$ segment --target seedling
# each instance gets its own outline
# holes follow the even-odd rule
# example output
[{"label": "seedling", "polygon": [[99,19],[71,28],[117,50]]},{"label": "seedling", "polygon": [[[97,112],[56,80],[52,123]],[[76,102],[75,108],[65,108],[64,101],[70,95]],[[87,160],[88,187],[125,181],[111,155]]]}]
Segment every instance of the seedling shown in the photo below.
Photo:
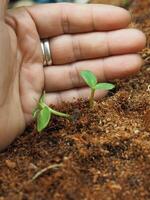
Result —
[{"label": "seedling", "polygon": [[110,90],[114,88],[116,86],[110,83],[97,83],[97,79],[96,77],[91,71],[85,70],[86,71],[82,71],[80,74],[81,76],[87,84],[91,89],[91,94],[89,99],[90,107],[93,107],[94,102],[94,98],[95,92],[97,89],[102,90]]},{"label": "seedling", "polygon": [[47,105],[46,106],[45,99],[45,92],[41,97],[39,101],[37,106],[33,112],[33,118],[36,118],[37,120],[37,128],[38,132],[40,132],[46,128],[49,123],[51,119],[52,115],[56,115],[61,117],[70,118],[70,115],[60,112],[57,111],[51,108]]}]

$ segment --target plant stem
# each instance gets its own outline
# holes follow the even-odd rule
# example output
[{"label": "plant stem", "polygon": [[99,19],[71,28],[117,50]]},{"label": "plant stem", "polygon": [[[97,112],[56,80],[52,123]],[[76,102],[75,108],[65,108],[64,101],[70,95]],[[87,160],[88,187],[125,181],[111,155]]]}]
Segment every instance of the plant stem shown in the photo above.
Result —
[{"label": "plant stem", "polygon": [[48,107],[49,111],[53,114],[58,116],[67,118],[71,118],[72,117],[68,114],[57,111],[49,107],[44,103],[41,105],[40,105],[43,109],[45,106]]},{"label": "plant stem", "polygon": [[49,107],[50,112],[53,113],[53,114],[61,117],[70,118],[70,116],[71,115],[67,114],[60,112],[57,111],[52,109],[52,108]]},{"label": "plant stem", "polygon": [[91,95],[89,101],[91,109],[92,108],[94,104],[94,99],[95,89],[91,88]]},{"label": "plant stem", "polygon": [[45,106],[45,104],[43,103],[39,103],[38,106],[40,110],[44,108]]}]

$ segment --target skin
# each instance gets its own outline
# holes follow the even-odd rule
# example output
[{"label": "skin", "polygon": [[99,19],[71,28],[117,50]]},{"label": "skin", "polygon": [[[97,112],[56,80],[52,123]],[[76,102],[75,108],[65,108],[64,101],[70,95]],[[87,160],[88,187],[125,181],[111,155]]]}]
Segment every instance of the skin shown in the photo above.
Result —
[{"label": "skin", "polygon": [[[124,77],[137,72],[142,65],[142,61],[137,52],[144,48],[146,39],[143,33],[134,29],[128,29],[127,27],[131,20],[130,14],[124,9],[112,6],[100,5],[90,5],[60,4],[41,5],[30,7],[24,7],[14,10],[6,10],[6,0],[2,0],[0,7],[0,110],[0,150],[4,149],[8,145],[20,134],[24,131],[26,125],[32,121],[32,112],[35,107],[44,89],[46,92],[46,100],[47,104],[52,104],[59,105],[63,101],[73,101],[79,97],[88,98],[90,91],[84,84],[84,82],[79,75],[80,71],[87,69],[92,71],[98,77],[98,81],[106,81]],[[52,55],[53,65],[43,68],[43,60],[40,42],[41,38],[49,38],[50,46]],[[107,91],[97,91],[95,98],[98,99],[105,95]]]}]

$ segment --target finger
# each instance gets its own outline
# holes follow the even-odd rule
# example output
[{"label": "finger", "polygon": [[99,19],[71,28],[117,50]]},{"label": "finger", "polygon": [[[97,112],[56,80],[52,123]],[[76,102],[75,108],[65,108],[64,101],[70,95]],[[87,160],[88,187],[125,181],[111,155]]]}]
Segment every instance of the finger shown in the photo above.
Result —
[{"label": "finger", "polygon": [[[90,89],[85,87],[85,88],[78,89],[74,89],[70,90],[57,93],[50,93],[46,94],[45,99],[47,105],[55,105],[59,106],[60,105],[64,102],[74,102],[78,99],[85,99],[85,100],[89,98],[90,94]],[[103,97],[107,94],[107,91],[101,90],[97,90],[95,93],[94,100],[99,99]]]},{"label": "finger", "polygon": [[57,37],[54,38],[49,40],[53,64],[63,64],[70,63],[81,60],[98,58],[112,55],[116,55],[132,53],[136,53],[136,52],[141,50],[145,45],[146,41],[145,36],[141,31],[134,29],[123,29],[121,30],[114,31],[108,32],[98,32],[74,35],[65,35]]},{"label": "finger", "polygon": [[84,70],[89,70],[93,72],[96,75],[99,82],[105,82],[109,80],[112,80],[116,78],[122,78],[139,71],[140,68],[143,62],[140,56],[135,54],[130,54],[128,55],[123,55],[105,58],[104,59],[100,59],[90,60],[78,62],[70,65],[65,65],[61,67],[59,66],[54,66],[48,67],[44,69],[45,75],[45,90],[48,92],[66,90],[85,86],[84,82],[80,76],[80,72]]},{"label": "finger", "polygon": [[63,3],[60,4],[49,4],[37,6],[35,6],[27,8],[28,13],[30,14],[36,25],[38,31],[41,38],[46,38],[55,36],[60,35],[66,33],[77,33],[93,31],[99,31],[119,29],[122,28],[127,27],[131,20],[130,13],[122,8],[108,5],[91,4],[87,5]]},{"label": "finger", "polygon": [[1,0],[0,3],[0,19],[4,19],[5,14],[8,1],[9,0]]}]

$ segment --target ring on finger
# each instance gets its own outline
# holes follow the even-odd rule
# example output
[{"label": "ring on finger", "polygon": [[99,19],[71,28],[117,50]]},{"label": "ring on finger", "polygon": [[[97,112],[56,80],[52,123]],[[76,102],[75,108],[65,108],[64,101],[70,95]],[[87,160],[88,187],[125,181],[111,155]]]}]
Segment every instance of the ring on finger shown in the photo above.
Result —
[{"label": "ring on finger", "polygon": [[49,66],[52,65],[52,61],[51,52],[50,48],[49,41],[50,40],[46,39],[41,41],[41,45],[43,57],[43,64],[44,68],[45,66]]}]

